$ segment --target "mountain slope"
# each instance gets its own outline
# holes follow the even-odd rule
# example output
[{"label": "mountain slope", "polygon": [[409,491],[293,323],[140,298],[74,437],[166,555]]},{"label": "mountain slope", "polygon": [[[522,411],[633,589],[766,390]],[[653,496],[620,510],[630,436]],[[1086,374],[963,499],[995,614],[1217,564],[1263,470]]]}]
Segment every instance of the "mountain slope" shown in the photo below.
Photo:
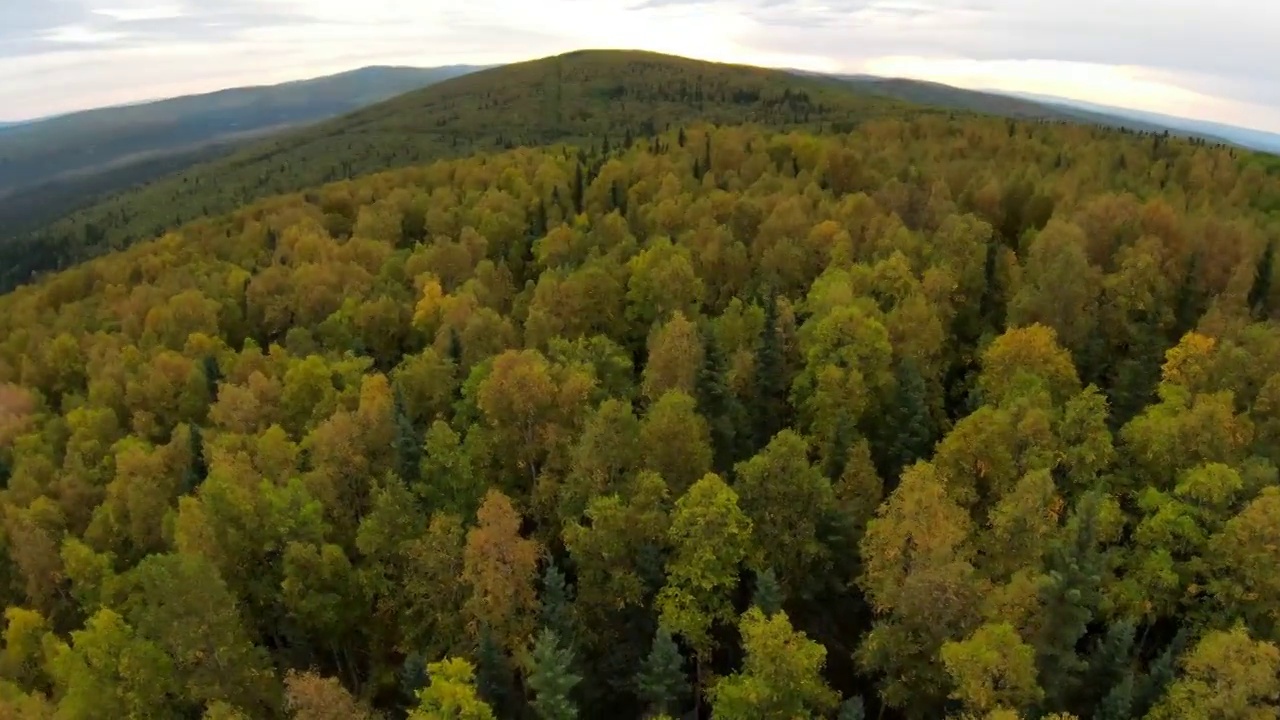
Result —
[{"label": "mountain slope", "polygon": [[288,125],[313,122],[347,112],[470,70],[465,67],[420,68],[371,67],[321,78],[270,86],[238,88],[139,104],[80,112],[0,129],[0,195],[25,187],[38,185],[67,174],[90,172],[96,168],[124,163],[137,156],[149,156]]},{"label": "mountain slope", "polygon": [[1182,134],[1188,134],[1238,145],[1261,152],[1280,153],[1280,134],[1244,127],[1113,106],[1054,96],[1030,93],[1018,93],[1017,97],[1023,97],[1072,115],[1089,114],[1101,114],[1120,118],[1126,122],[1138,122],[1161,126]]},{"label": "mountain slope", "polygon": [[1070,122],[1147,132],[1163,132],[1167,130],[1199,137],[1216,142],[1228,142],[1228,136],[1221,131],[1226,127],[1205,125],[1196,130],[1194,121],[1148,113],[1130,112],[1121,109],[1025,93],[1011,93],[966,89],[926,80],[859,75],[832,75],[832,77],[850,84],[862,92],[913,103],[961,111],[982,113],[1017,119],[1032,119]]},{"label": "mountain slope", "polygon": [[583,51],[481,71],[435,85],[306,129],[276,136],[225,157],[107,200],[40,232],[23,235],[0,251],[0,267],[12,263],[0,286],[29,278],[31,272],[61,266],[109,247],[121,247],[195,218],[220,213],[257,198],[299,190],[333,180],[479,151],[558,142],[592,145],[648,136],[671,125],[701,121],[723,124],[752,123],[773,127],[820,127],[847,130],[864,119],[915,110],[892,100],[859,94],[831,80],[798,77],[782,71],[704,62],[650,53],[619,51]]},{"label": "mountain slope", "polygon": [[294,126],[310,124],[473,69],[464,65],[429,69],[373,67],[327,77],[272,86],[233,89],[207,94],[108,108],[0,126],[0,226],[10,235],[23,233],[55,221],[110,194],[133,188],[187,167],[225,155],[245,143]]}]

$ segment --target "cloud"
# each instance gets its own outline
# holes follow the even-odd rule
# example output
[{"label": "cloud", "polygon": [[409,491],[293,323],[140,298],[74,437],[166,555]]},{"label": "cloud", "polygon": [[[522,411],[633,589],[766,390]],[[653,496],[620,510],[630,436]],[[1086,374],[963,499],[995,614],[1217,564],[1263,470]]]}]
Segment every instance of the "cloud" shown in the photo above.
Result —
[{"label": "cloud", "polygon": [[320,75],[371,62],[428,65],[517,61],[587,47],[641,48],[715,60],[849,72],[897,68],[928,79],[1035,92],[1069,92],[1082,99],[1133,104],[1143,108],[1280,129],[1280,49],[1271,38],[1280,23],[1280,4],[1251,0],[866,0],[325,0],[0,0],[0,108],[20,118],[97,104]]}]

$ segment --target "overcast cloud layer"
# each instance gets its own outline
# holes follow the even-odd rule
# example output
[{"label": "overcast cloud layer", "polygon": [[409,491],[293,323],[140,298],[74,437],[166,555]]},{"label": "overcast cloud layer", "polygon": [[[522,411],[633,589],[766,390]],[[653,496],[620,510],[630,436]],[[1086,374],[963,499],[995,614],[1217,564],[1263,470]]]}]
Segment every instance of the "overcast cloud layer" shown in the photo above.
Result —
[{"label": "overcast cloud layer", "polygon": [[371,64],[433,65],[506,63],[582,48],[641,48],[708,59],[819,70],[919,77],[963,86],[1044,93],[1280,131],[1280,3],[1269,0],[699,0],[153,0],[0,0],[0,120],[15,120],[104,105],[317,76]]}]

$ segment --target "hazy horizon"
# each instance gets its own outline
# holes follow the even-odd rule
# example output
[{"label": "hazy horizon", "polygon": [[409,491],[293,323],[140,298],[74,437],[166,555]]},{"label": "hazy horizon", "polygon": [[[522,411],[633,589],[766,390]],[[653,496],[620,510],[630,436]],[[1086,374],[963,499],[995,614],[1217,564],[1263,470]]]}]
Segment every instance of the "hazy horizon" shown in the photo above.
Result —
[{"label": "hazy horizon", "polygon": [[1212,5],[1131,0],[1119,9],[1101,0],[1023,3],[1012,0],[652,0],[552,0],[534,5],[508,0],[477,0],[463,6],[432,0],[409,3],[395,0],[47,0],[0,8],[0,104],[8,121],[23,121],[84,110],[251,85],[264,85],[323,76],[370,65],[434,66],[504,64],[580,49],[644,49],[699,59],[835,73],[857,73],[935,81],[964,88],[1042,94],[1280,133],[1280,81],[1268,72],[1280,58],[1268,35],[1280,22],[1280,6],[1248,0],[1228,0]]}]

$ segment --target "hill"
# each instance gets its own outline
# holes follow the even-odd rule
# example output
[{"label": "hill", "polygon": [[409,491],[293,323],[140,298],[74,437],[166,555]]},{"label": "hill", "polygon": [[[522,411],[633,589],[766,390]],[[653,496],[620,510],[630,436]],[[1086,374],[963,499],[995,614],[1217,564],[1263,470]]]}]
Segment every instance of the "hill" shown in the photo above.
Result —
[{"label": "hill", "polygon": [[0,247],[0,288],[24,280],[34,272],[62,266],[110,247],[121,247],[197,218],[220,213],[255,199],[335,180],[452,156],[558,142],[587,146],[650,136],[670,126],[693,122],[750,123],[779,128],[806,127],[848,131],[864,119],[914,111],[892,100],[861,95],[828,80],[796,77],[783,71],[704,62],[650,53],[618,51],[582,51],[470,73],[305,129],[281,134],[102,202],[39,231],[17,233]]},{"label": "hill", "polygon": [[1274,720],[1280,689],[1280,268],[1274,208],[1280,185],[1228,147],[1072,125],[946,114],[876,119],[841,135],[690,123],[634,142],[494,151],[312,187],[211,217],[0,296],[0,717],[30,720],[171,719],[717,718]]},{"label": "hill", "polygon": [[371,67],[325,77],[270,86],[250,87],[67,114],[41,120],[0,126],[0,224],[10,233],[24,231],[66,215],[106,193],[120,191],[227,152],[247,140],[333,117],[471,70],[467,65],[435,68]]},{"label": "hill", "polygon": [[924,80],[863,75],[830,75],[866,93],[929,106],[1022,119],[1070,122],[1149,133],[1173,132],[1218,143],[1232,143],[1227,126],[1208,124],[1151,113],[1144,113],[1026,93],[972,90]]},{"label": "hill", "polygon": [[138,104],[79,112],[9,127],[0,133],[0,196],[26,186],[41,184],[68,174],[84,173],[128,162],[136,157],[144,157],[332,117],[470,71],[467,67],[418,68],[370,67],[325,77],[270,86],[237,88]]},{"label": "hill", "polygon": [[1121,118],[1128,122],[1143,123],[1164,127],[1181,134],[1210,138],[1258,151],[1280,155],[1280,133],[1271,132],[1217,122],[1205,121],[1153,112],[1106,105],[1048,95],[1021,93],[1019,95],[1070,114],[1101,114]]}]

